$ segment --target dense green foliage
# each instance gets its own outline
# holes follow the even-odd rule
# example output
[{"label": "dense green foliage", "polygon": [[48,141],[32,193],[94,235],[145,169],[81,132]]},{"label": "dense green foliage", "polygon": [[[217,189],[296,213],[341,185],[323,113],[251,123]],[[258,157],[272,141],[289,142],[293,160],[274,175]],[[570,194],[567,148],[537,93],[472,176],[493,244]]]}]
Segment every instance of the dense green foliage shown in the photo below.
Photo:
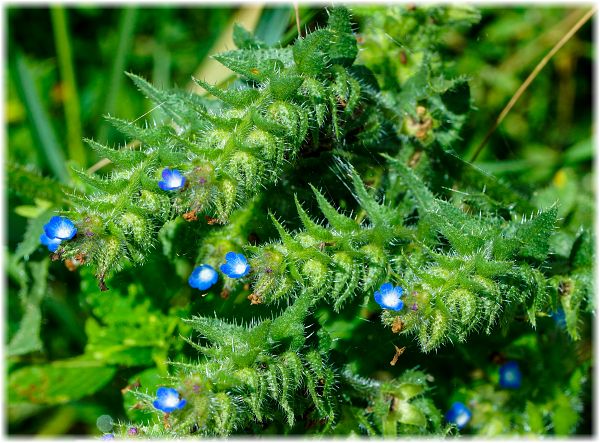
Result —
[{"label": "dense green foliage", "polygon": [[[9,218],[8,413],[11,433],[81,433],[77,423],[122,437],[228,436],[233,434],[404,435],[443,436],[461,433],[488,436],[590,433],[591,325],[594,306],[590,117],[556,117],[576,133],[534,173],[528,170],[542,143],[560,139],[532,124],[531,133],[515,132],[514,159],[507,158],[493,137],[479,164],[468,161],[498,109],[486,110],[477,65],[487,42],[457,50],[480,31],[496,33],[517,13],[527,17],[531,10],[490,13],[468,7],[424,6],[300,8],[310,30],[295,39],[291,7],[264,10],[253,34],[237,24],[231,31],[236,48],[213,56],[230,74],[220,85],[194,78],[204,95],[167,88],[133,73],[127,75],[150,103],[146,113],[116,112],[114,97],[106,100],[106,120],[117,132],[102,123],[86,149],[74,142],[68,92],[65,101],[70,162],[66,162],[24,62],[16,26],[23,11],[11,10],[9,61],[13,89],[33,122],[32,134],[11,130],[7,172],[11,211],[29,220],[21,232]],[[200,291],[187,284],[193,268],[204,263],[218,270],[228,252],[244,253],[251,273],[235,279],[224,269],[210,289]],[[44,225],[57,212],[73,221],[78,233],[50,255],[39,244]],[[163,41],[214,40],[231,11],[215,9],[205,13],[217,24],[200,37],[174,25]],[[138,12],[160,23],[162,15],[126,8],[121,14],[119,48],[130,45]],[[402,289],[402,309],[387,308],[373,297],[387,281]],[[59,6],[52,13],[65,88],[69,88],[61,13]],[[175,387],[184,405],[166,413],[156,405],[158,387]],[[499,374],[507,361],[517,361],[522,373],[518,388],[507,387]],[[473,413],[465,429],[443,415],[458,400]],[[19,138],[35,138],[47,158],[40,173]],[[158,185],[164,169],[181,171],[186,183],[167,191]],[[532,112],[537,122],[550,111],[548,102],[531,111],[515,108],[514,115]],[[546,94],[551,81],[542,74],[530,94]],[[86,169],[93,155],[111,170]],[[165,46],[156,40],[155,75]],[[548,19],[562,16],[556,10],[538,10]],[[572,90],[571,106],[588,92]],[[577,74],[589,83],[589,69]],[[578,41],[586,55],[588,39]],[[126,68],[117,56],[114,69]],[[106,14],[92,8],[87,14]]]}]

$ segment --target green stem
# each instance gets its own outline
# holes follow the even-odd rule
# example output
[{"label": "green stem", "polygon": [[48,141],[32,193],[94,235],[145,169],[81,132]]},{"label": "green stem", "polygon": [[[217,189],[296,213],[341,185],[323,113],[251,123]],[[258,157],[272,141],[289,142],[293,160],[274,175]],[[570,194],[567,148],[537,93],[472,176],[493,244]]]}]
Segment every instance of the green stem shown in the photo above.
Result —
[{"label": "green stem", "polygon": [[79,101],[73,65],[72,53],[70,43],[70,39],[65,10],[62,5],[53,5],[51,8],[51,15],[60,73],[63,82],[64,100],[64,107],[67,131],[67,142],[69,158],[81,166],[86,166],[86,153],[82,143],[82,133],[80,117],[80,110]]},{"label": "green stem", "polygon": [[[133,7],[128,7],[122,11],[119,29],[118,45],[112,66],[110,78],[107,84],[106,100],[104,108],[104,115],[114,113],[116,103],[124,76],[125,66],[132,42],[136,23],[138,10]],[[98,140],[102,141],[106,141],[108,134],[109,127],[107,122],[103,122],[100,127],[98,136]]]}]

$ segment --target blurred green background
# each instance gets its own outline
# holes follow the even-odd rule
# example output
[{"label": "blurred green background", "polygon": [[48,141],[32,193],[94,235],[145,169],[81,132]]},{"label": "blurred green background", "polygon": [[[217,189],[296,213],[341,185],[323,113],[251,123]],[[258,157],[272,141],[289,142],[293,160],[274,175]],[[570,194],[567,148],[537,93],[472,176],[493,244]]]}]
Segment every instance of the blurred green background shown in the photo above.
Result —
[{"label": "blurred green background", "polygon": [[[84,136],[109,145],[123,145],[129,142],[106,123],[102,116],[108,114],[131,120],[159,121],[165,117],[143,97],[123,73],[134,72],[158,86],[188,88],[192,75],[218,83],[226,81],[230,73],[209,60],[209,54],[232,46],[228,41],[233,20],[241,21],[267,43],[288,43],[297,37],[294,9],[288,5],[264,8],[258,6],[230,7],[109,7],[89,6],[67,7],[56,5],[49,7],[6,6],[7,46],[5,69],[5,113],[8,168],[21,168],[69,183],[69,164],[110,172],[81,140]],[[486,171],[528,189],[567,182],[574,184],[574,192],[587,196],[587,210],[592,218],[592,102],[593,28],[588,22],[548,64],[494,134],[476,161]],[[455,73],[468,76],[475,108],[461,134],[462,142],[453,148],[464,158],[469,160],[506,103],[538,62],[583,14],[584,8],[547,7],[482,8],[482,21],[464,32],[446,34],[443,56],[454,61]],[[85,321],[95,314],[82,301],[86,285],[57,262],[49,264],[48,279],[40,297],[43,351],[10,357],[7,370],[80,355],[86,344]],[[98,434],[96,419],[101,415],[124,416],[120,389],[124,387],[130,374],[124,373],[96,393],[78,401],[42,406],[9,406],[8,431],[12,434]],[[25,232],[28,220],[44,212],[44,204],[8,185],[7,249],[13,255]],[[18,280],[10,270],[7,291],[8,304],[7,341],[13,339],[23,314]],[[299,6],[302,31],[324,25],[327,15],[322,8]],[[30,257],[37,260],[48,254],[39,247]],[[591,429],[591,419],[587,417],[579,432]]]}]

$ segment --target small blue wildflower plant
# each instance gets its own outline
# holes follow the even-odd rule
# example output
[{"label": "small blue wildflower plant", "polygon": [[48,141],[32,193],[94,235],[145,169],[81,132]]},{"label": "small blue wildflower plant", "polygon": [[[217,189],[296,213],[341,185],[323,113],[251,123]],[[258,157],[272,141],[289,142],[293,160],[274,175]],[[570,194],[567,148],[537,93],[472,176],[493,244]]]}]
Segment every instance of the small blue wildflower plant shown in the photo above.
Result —
[{"label": "small blue wildflower plant", "polygon": [[162,176],[163,180],[159,181],[158,184],[159,188],[165,191],[171,191],[181,189],[185,184],[186,180],[184,176],[177,169],[173,169],[165,168],[162,172]]},{"label": "small blue wildflower plant", "polygon": [[[104,416],[97,428],[109,438],[194,438],[267,433],[343,434],[392,437],[442,435],[448,430],[488,435],[507,430],[513,435],[550,432],[558,435],[585,431],[579,416],[564,411],[583,411],[591,365],[572,357],[589,346],[566,342],[593,313],[593,238],[584,237],[582,214],[589,211],[587,204],[571,212],[528,199],[526,182],[513,192],[504,177],[495,178],[451,153],[474,102],[465,78],[452,80],[434,49],[446,20],[464,24],[466,9],[382,7],[371,21],[369,11],[355,21],[345,8],[314,11],[314,32],[289,47],[271,46],[238,27],[234,34],[238,48],[218,57],[236,77],[226,89],[197,81],[208,94],[201,97],[182,91],[159,91],[136,75],[134,83],[164,111],[165,121],[157,128],[112,119],[130,140],[141,140],[144,148],[135,150],[91,144],[99,156],[113,162],[111,174],[77,173],[87,192],[59,185],[70,194],[51,192],[53,208],[69,210],[49,221],[39,239],[55,255],[24,263],[29,243],[36,244],[43,222],[34,221],[25,245],[11,256],[10,297],[17,297],[11,302],[8,387],[11,405],[34,401],[45,409],[63,398],[73,402],[94,397],[120,415],[133,404],[132,423]],[[57,322],[58,342],[44,340],[43,297],[54,289],[66,295],[82,325],[65,329]],[[515,362],[490,366],[498,384],[466,375],[478,361],[483,375],[490,367],[484,357],[493,348],[536,361],[522,374]],[[51,260],[64,259],[69,270],[88,264],[58,286]],[[557,307],[568,328],[561,334],[544,315]],[[104,297],[92,283],[95,277],[101,293],[116,272],[112,296]],[[559,231],[562,220],[574,220],[571,232]],[[448,377],[446,362],[453,361],[456,376]],[[543,194],[543,200],[558,201],[561,195]],[[535,333],[523,326],[523,316],[533,325]],[[69,352],[52,352],[65,342]],[[424,363],[429,374],[414,366]]]},{"label": "small blue wildflower plant", "polygon": [[404,305],[403,301],[400,299],[403,294],[403,289],[398,286],[394,287],[391,283],[388,282],[381,285],[380,289],[374,293],[375,300],[381,307],[383,309],[398,311],[402,309]]},{"label": "small blue wildflower plant", "polygon": [[166,413],[170,413],[176,410],[181,409],[186,405],[186,399],[180,399],[180,395],[178,391],[172,388],[161,387],[157,389],[157,399],[153,402],[153,406],[157,409],[162,411]]},{"label": "small blue wildflower plant", "polygon": [[451,423],[455,424],[459,430],[464,428],[470,420],[472,415],[471,411],[467,407],[464,403],[460,402],[454,402],[451,407],[447,412],[445,416],[446,420]]},{"label": "small blue wildflower plant", "polygon": [[511,389],[517,389],[521,386],[522,376],[518,363],[515,361],[509,361],[501,366],[499,369],[499,383],[502,388]]},{"label": "small blue wildflower plant", "polygon": [[46,246],[50,252],[56,252],[60,244],[64,241],[72,239],[77,234],[77,229],[72,221],[65,217],[59,216],[53,216],[43,227],[44,232],[41,234],[40,239],[41,244]]},{"label": "small blue wildflower plant", "polygon": [[204,264],[199,266],[195,267],[188,279],[188,282],[191,287],[201,290],[206,290],[215,284],[218,280],[218,273],[213,267],[209,265]]},{"label": "small blue wildflower plant", "polygon": [[228,252],[225,257],[227,263],[220,265],[220,270],[226,275],[231,278],[239,278],[243,277],[248,274],[250,270],[250,266],[246,258],[243,254],[232,252]]}]

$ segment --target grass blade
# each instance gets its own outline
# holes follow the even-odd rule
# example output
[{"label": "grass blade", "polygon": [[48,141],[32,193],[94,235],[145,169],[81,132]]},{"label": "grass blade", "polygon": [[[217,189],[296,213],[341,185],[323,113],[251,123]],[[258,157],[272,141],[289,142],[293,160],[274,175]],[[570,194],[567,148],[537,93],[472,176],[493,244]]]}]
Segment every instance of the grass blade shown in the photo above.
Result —
[{"label": "grass blade", "polygon": [[39,94],[36,88],[34,79],[31,71],[27,65],[21,52],[17,49],[14,49],[14,56],[9,59],[9,72],[13,73],[13,78],[19,97],[25,105],[31,123],[32,135],[37,145],[40,146],[49,167],[57,178],[63,183],[67,183],[71,180],[66,166],[64,153],[59,144],[47,112],[44,107]]},{"label": "grass blade", "polygon": [[[129,7],[122,10],[119,28],[119,34],[118,43],[106,91],[106,100],[104,108],[104,115],[113,114],[121,86],[125,77],[126,65],[127,60],[133,40],[138,13],[138,9],[134,7]],[[108,131],[110,127],[107,122],[103,122],[98,133],[97,141],[103,142],[107,142]]]},{"label": "grass blade", "polygon": [[[232,18],[227,26],[221,33],[219,37],[209,52],[211,56],[234,48],[233,38],[232,37],[234,24],[237,23],[248,29],[254,29],[259,20],[263,7],[261,6],[245,6],[240,8]],[[205,58],[193,75],[193,78],[201,79],[211,84],[216,85],[223,83],[232,75],[231,71],[209,56]],[[186,87],[190,91],[199,94],[204,94],[204,89],[200,87],[196,82],[190,81]]]},{"label": "grass blade", "polygon": [[50,10],[51,14],[55,43],[57,52],[60,75],[63,83],[64,97],[64,105],[67,133],[67,145],[69,158],[81,166],[86,166],[86,153],[82,143],[82,132],[80,116],[80,107],[79,100],[75,78],[69,32],[67,24],[67,19],[64,7],[58,4],[52,6]]},{"label": "grass blade", "polygon": [[285,31],[289,25],[292,9],[290,6],[276,6],[264,10],[255,29],[255,36],[269,45],[273,45],[281,41]]}]

